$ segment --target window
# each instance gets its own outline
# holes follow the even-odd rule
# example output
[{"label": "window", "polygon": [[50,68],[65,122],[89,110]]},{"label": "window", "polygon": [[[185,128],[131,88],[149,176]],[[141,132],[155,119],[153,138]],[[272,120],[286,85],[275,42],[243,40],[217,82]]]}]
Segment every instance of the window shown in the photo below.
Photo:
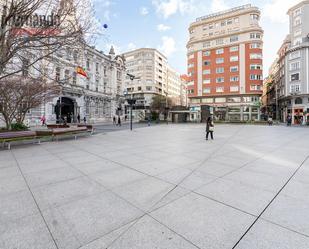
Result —
[{"label": "window", "polygon": [[210,79],[204,79],[203,82],[203,84],[210,84]]},{"label": "window", "polygon": [[230,103],[237,103],[241,102],[241,98],[239,97],[229,97],[228,99],[227,97],[227,102]]},{"label": "window", "polygon": [[96,63],[96,71],[98,74],[99,70],[99,63]]},{"label": "window", "polygon": [[239,87],[237,86],[231,86],[230,88],[230,92],[238,92],[239,91]]},{"label": "window", "polygon": [[224,41],[221,37],[221,39],[217,39],[216,41],[216,45],[221,45],[225,42]]},{"label": "window", "polygon": [[262,65],[258,64],[251,64],[250,66],[250,70],[262,70]]},{"label": "window", "polygon": [[301,25],[302,21],[301,23],[301,17],[296,17],[294,20],[294,26],[298,26]]},{"label": "window", "polygon": [[223,83],[224,81],[224,77],[220,77],[216,78],[216,83]]},{"label": "window", "polygon": [[56,68],[55,81],[58,82],[60,81],[60,71],[61,71],[60,67],[58,67]]},{"label": "window", "polygon": [[224,63],[224,58],[217,58],[216,60],[216,64],[220,64]]},{"label": "window", "polygon": [[300,68],[300,61],[298,61],[290,63],[290,71],[299,70]]},{"label": "window", "polygon": [[262,54],[255,53],[251,53],[250,55],[250,59],[262,59]]},{"label": "window", "polygon": [[231,56],[230,58],[230,62],[234,62],[238,61],[238,56]]},{"label": "window", "polygon": [[138,91],[141,91],[142,89],[142,87],[138,87]]},{"label": "window", "polygon": [[250,39],[261,39],[261,34],[259,33],[250,33]]},{"label": "window", "polygon": [[[216,87],[216,92],[221,93],[224,92],[224,87]],[[225,102],[225,100],[223,102]],[[217,100],[217,99],[216,99]],[[217,102],[217,101],[216,101]]]},{"label": "window", "polygon": [[68,81],[68,80],[70,76],[70,71],[69,70],[65,70],[64,75],[65,80]]},{"label": "window", "polygon": [[209,29],[213,29],[214,27],[214,25],[213,24],[209,24]]},{"label": "window", "polygon": [[205,61],[204,60],[204,65],[207,66],[209,66],[211,64],[209,60]]},{"label": "window", "polygon": [[90,70],[90,60],[88,59],[87,58],[86,65],[87,70]]},{"label": "window", "polygon": [[223,54],[224,53],[224,49],[223,48],[221,49],[217,49],[216,52],[217,56],[219,54]]},{"label": "window", "polygon": [[262,79],[262,75],[251,74],[250,77],[251,80],[261,80]]},{"label": "window", "polygon": [[250,49],[258,49],[262,48],[262,44],[260,43],[251,43],[250,45]]},{"label": "window", "polygon": [[294,73],[296,74],[291,74],[290,79],[290,81],[299,81],[300,77],[300,73]]},{"label": "window", "polygon": [[255,14],[251,14],[251,16],[250,14],[251,20],[257,20],[258,22],[259,18],[259,15]]},{"label": "window", "polygon": [[299,98],[299,97],[295,99],[295,104],[298,105],[303,104],[302,98]]},{"label": "window", "polygon": [[194,33],[194,29],[192,29],[189,31],[191,35],[192,34]]},{"label": "window", "polygon": [[232,19],[228,19],[230,20],[227,20],[227,25],[231,25],[233,23]]},{"label": "window", "polygon": [[211,88],[209,87],[205,88],[203,90],[204,95],[205,94],[207,94],[211,92]]},{"label": "window", "polygon": [[29,72],[29,63],[30,63],[29,59],[23,58],[22,61],[22,76],[28,76]]},{"label": "window", "polygon": [[239,47],[237,46],[232,46],[234,47],[230,47],[230,52],[235,52],[239,50]]},{"label": "window", "polygon": [[205,47],[210,47],[210,45],[211,45],[209,41],[208,42],[204,42],[203,45],[203,47],[207,48]]},{"label": "window", "polygon": [[301,52],[300,51],[296,51],[291,53],[290,54],[289,58],[292,59],[298,58],[301,57]]},{"label": "window", "polygon": [[188,68],[190,68],[194,67],[194,64],[188,64]]},{"label": "window", "polygon": [[301,44],[302,42],[302,38],[296,38],[293,43],[294,46],[297,46]]},{"label": "window", "polygon": [[259,85],[250,85],[250,90],[253,91],[257,91],[261,90],[261,86]]},{"label": "window", "polygon": [[73,85],[76,85],[77,81],[77,73],[75,72],[73,72],[72,81],[73,81]]},{"label": "window", "polygon": [[234,67],[230,67],[230,72],[238,72],[238,66],[232,66]]},{"label": "window", "polygon": [[218,68],[216,68],[216,72],[217,74],[224,73],[224,68],[222,67]]},{"label": "window", "polygon": [[209,51],[204,51],[203,55],[206,56],[210,56],[211,52]]},{"label": "window", "polygon": [[194,89],[190,89],[189,91],[188,89],[188,94],[194,94]]},{"label": "window", "polygon": [[152,87],[150,86],[146,86],[146,91],[152,91]]},{"label": "window", "polygon": [[239,23],[239,18],[237,16],[235,19],[234,17],[234,22],[237,23]]},{"label": "window", "polygon": [[233,82],[238,82],[239,81],[239,77],[237,76],[232,76],[231,78],[230,76],[230,81]]},{"label": "window", "polygon": [[221,22],[221,26],[226,26],[226,20],[225,20]]},{"label": "window", "polygon": [[207,70],[203,70],[203,75],[209,75],[211,72],[209,69]]},{"label": "window", "polygon": [[233,36],[230,37],[230,42],[237,42],[239,39],[237,35]]},{"label": "window", "polygon": [[294,31],[294,37],[301,36],[302,32],[302,30],[300,29],[298,29]]},{"label": "window", "polygon": [[293,93],[298,93],[302,90],[301,89],[299,84],[294,84],[290,86],[290,92]]}]

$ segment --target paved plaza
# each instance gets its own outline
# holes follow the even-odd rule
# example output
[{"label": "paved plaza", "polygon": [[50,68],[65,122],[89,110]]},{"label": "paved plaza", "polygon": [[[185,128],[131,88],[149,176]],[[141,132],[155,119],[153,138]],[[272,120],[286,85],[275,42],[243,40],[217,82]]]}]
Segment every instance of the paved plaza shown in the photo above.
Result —
[{"label": "paved plaza", "polygon": [[7,249],[121,249],[192,249],[196,248],[211,249],[309,249],[309,132],[307,128],[275,126],[216,125],[215,140],[205,141],[205,126],[197,124],[183,125],[163,125],[138,129],[132,132],[125,130],[71,140],[15,147],[10,151],[0,151],[0,249]]}]

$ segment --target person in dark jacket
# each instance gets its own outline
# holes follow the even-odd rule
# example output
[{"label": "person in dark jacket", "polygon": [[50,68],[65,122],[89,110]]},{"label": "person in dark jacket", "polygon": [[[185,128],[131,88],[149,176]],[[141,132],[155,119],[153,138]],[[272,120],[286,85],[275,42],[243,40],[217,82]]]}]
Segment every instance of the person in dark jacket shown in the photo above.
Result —
[{"label": "person in dark jacket", "polygon": [[209,117],[208,118],[206,124],[206,140],[208,140],[209,134],[211,135],[211,139],[213,140],[214,124],[212,116],[211,116]]},{"label": "person in dark jacket", "polygon": [[118,126],[121,126],[121,119],[119,115],[118,118]]}]

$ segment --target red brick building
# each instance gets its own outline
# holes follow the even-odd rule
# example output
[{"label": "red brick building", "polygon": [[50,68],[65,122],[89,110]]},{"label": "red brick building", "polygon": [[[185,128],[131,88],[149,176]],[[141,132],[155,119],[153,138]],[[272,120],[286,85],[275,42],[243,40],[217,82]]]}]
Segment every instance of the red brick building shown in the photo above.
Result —
[{"label": "red brick building", "polygon": [[190,106],[195,109],[199,109],[204,110],[203,106],[208,106],[213,107],[213,112],[217,119],[226,120],[254,120],[259,119],[260,114],[259,105],[263,90],[263,55],[262,51],[263,44],[262,40],[263,34],[263,30],[259,25],[260,13],[259,9],[250,5],[245,5],[225,11],[199,18],[189,26],[190,39],[187,45],[188,53],[188,94],[190,102]]}]

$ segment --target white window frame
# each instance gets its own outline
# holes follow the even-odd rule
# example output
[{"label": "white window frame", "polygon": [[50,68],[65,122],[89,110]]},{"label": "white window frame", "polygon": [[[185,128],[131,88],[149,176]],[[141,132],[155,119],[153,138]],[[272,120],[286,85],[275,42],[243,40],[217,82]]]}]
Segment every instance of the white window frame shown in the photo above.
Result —
[{"label": "white window frame", "polygon": [[230,58],[230,62],[235,62],[239,61],[239,57],[237,56],[231,56]]},{"label": "white window frame", "polygon": [[217,49],[216,52],[217,55],[222,54],[224,54],[224,49],[222,47],[221,49]]}]

